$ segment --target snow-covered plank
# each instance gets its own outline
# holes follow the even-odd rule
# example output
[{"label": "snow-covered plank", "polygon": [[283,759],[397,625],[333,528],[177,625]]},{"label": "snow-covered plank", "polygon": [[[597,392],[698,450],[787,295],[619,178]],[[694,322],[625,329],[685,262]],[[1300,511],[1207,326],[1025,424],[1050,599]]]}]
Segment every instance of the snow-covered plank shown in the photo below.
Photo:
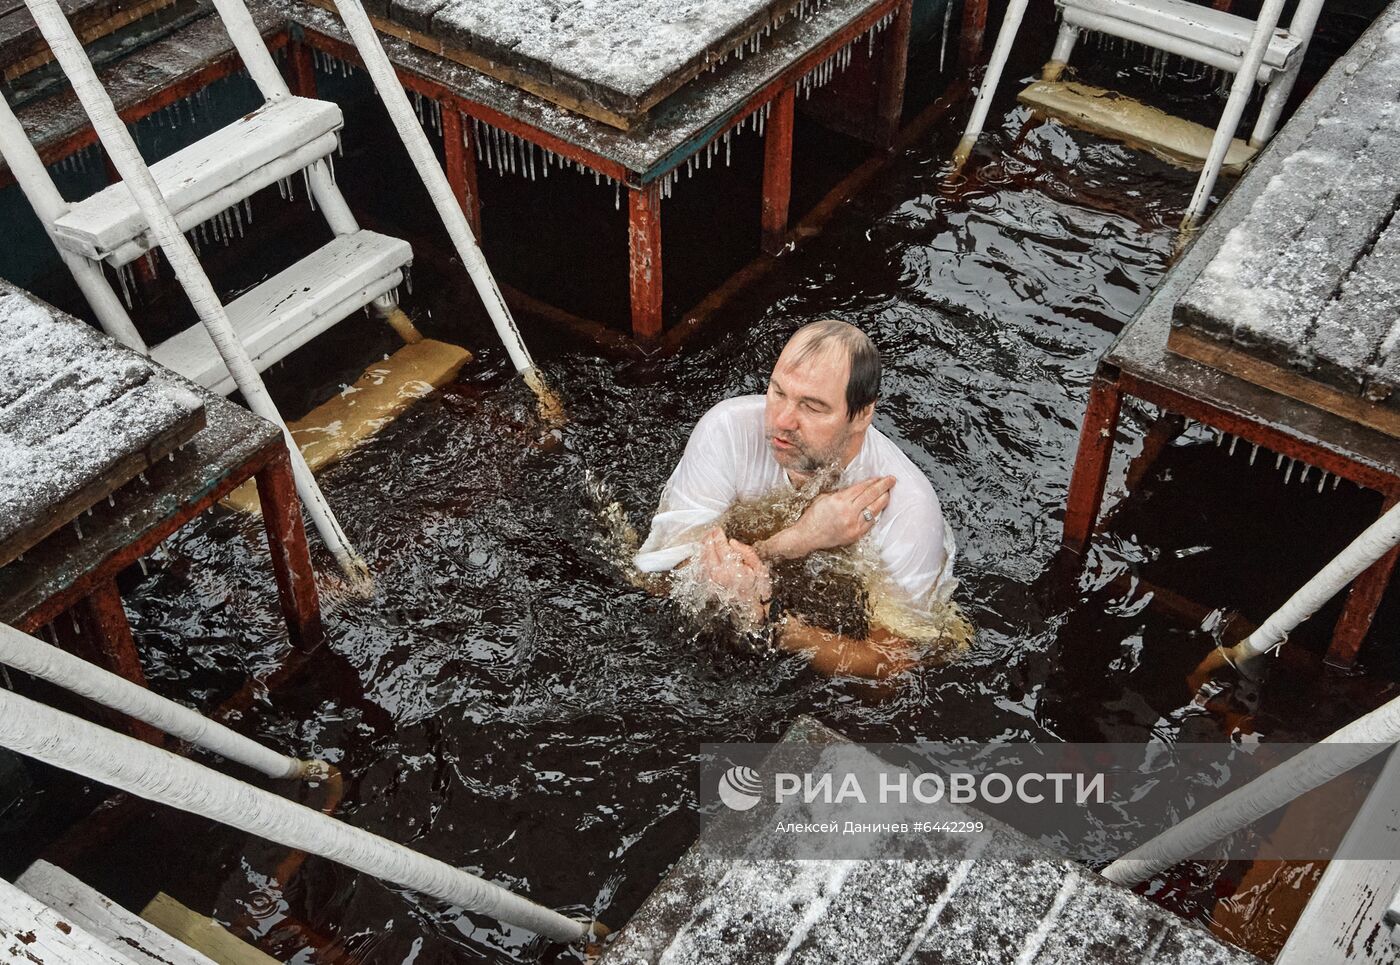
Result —
[{"label": "snow-covered plank", "polygon": [[[297,172],[312,160],[329,154],[336,146],[335,134],[344,123],[339,107],[329,102],[290,96],[268,104],[150,166],[151,171],[182,229],[193,226],[276,180]],[[137,241],[145,250],[147,226],[128,188],[119,181],[77,204],[55,222],[54,231],[61,244],[89,258],[105,258],[124,245]]]},{"label": "snow-covered plank", "polygon": [[119,948],[139,965],[216,965],[212,959],[180,942],[64,871],[41,859],[32,864],[15,883],[23,891],[58,912],[109,947]]},{"label": "snow-covered plank", "polygon": [[203,403],[188,387],[97,331],[10,286],[0,285],[0,565],[29,549],[187,441],[204,425]]},{"label": "snow-covered plank", "polygon": [[[598,965],[745,965],[757,961],[818,965],[840,962],[886,965],[905,963],[1021,962],[1042,965],[1083,965],[1087,962],[1175,965],[1257,965],[1257,960],[1076,863],[1059,857],[1015,830],[969,809],[948,805],[947,819],[984,822],[986,835],[928,835],[912,860],[901,850],[898,861],[871,857],[817,860],[785,860],[782,839],[763,832],[743,857],[732,856],[705,836],[728,835],[719,819],[681,859],[603,954]],[[875,759],[814,722],[802,718],[789,731],[783,741],[840,749],[842,754]],[[766,804],[753,812],[750,827],[770,830],[775,817]],[[818,820],[815,812],[783,817]]]},{"label": "snow-covered plank", "polygon": [[99,941],[65,916],[46,906],[10,883],[0,878],[0,963],[7,965],[139,965],[130,958]]},{"label": "snow-covered plank", "polygon": [[[1186,0],[1056,0],[1067,23],[1119,36],[1118,24],[1131,25],[1184,43],[1164,48],[1184,52],[1183,47],[1198,48],[1203,62],[1229,69],[1232,64],[1236,70],[1249,43],[1255,24],[1253,20]],[[1302,42],[1283,29],[1277,29],[1266,47],[1260,79],[1266,82],[1273,72],[1288,66],[1301,50]],[[1212,59],[1211,52],[1217,53],[1220,59]]]},{"label": "snow-covered plank", "polygon": [[[1366,281],[1368,257],[1393,219],[1400,197],[1400,25],[1393,24],[1379,33],[1379,42],[1364,56],[1349,55],[1334,69],[1347,78],[1341,92],[1319,116],[1301,142],[1283,157],[1251,204],[1248,214],[1229,230],[1222,244],[1176,304],[1175,321],[1232,344],[1273,364],[1293,368],[1336,387],[1355,393],[1367,378],[1393,318],[1390,307]],[[1389,319],[1343,317],[1348,311],[1365,310],[1389,314]],[[1341,296],[1347,305],[1331,307]]]},{"label": "snow-covered plank", "polygon": [[[1387,917],[1389,901],[1400,889],[1400,860],[1375,858],[1331,861],[1277,960],[1275,965],[1397,965],[1400,961],[1400,946],[1391,941],[1394,925]],[[1394,750],[1340,845],[1340,853],[1354,855],[1395,855],[1400,841],[1400,754]]]},{"label": "snow-covered plank", "polygon": [[[364,230],[338,237],[227,305],[230,322],[259,370],[265,369],[344,318],[394,288],[403,280],[402,268],[412,261],[411,247],[404,241]],[[205,387],[226,395],[236,387],[202,324],[196,324],[151,349],[154,360]]]}]

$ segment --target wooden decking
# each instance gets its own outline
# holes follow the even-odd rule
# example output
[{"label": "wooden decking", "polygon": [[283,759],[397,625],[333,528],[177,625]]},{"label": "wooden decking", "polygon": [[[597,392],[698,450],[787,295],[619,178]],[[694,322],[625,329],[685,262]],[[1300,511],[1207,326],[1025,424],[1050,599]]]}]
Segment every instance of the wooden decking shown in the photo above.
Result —
[{"label": "wooden decking", "polygon": [[[1384,494],[1386,508],[1400,500],[1400,438],[1327,403],[1315,389],[1342,391],[1194,327],[1182,328],[1178,307],[1206,269],[1238,235],[1235,230],[1251,217],[1256,202],[1285,172],[1285,167],[1325,117],[1345,108],[1353,76],[1376,51],[1400,40],[1400,2],[1391,3],[1348,54],[1342,56],[1253,164],[1102,358],[1091,387],[1065,513],[1064,544],[1072,550],[1082,551],[1094,532],[1106,482],[1123,397],[1130,394],[1172,414],[1185,417],[1268,451],[1260,457],[1289,464],[1281,470],[1297,482],[1309,466],[1308,484],[1321,487],[1330,475]],[[1398,554],[1391,552],[1352,584],[1327,661],[1337,667],[1352,667],[1390,578]],[[1342,257],[1358,262],[1368,251],[1361,242],[1346,253],[1318,252],[1318,265],[1294,264],[1299,272],[1284,291],[1300,295]],[[1267,319],[1269,313],[1255,308],[1281,292],[1245,286],[1219,303]],[[1172,350],[1168,342],[1176,331],[1176,348],[1182,348],[1182,333],[1215,352],[1209,363]],[[1291,233],[1308,239],[1311,221],[1303,221]],[[1280,384],[1285,378],[1306,384],[1308,393]],[[1370,406],[1362,397],[1351,395],[1350,405]]]},{"label": "wooden decking", "polygon": [[[0,0],[0,74],[7,82],[51,61],[52,57],[35,24],[21,0]],[[87,43],[109,35],[126,25],[174,4],[175,0],[70,0],[62,5],[80,39]]]},{"label": "wooden decking", "polygon": [[[1338,82],[1302,138],[1276,154],[1269,177],[1175,305],[1172,350],[1253,381],[1270,378],[1268,366],[1295,377],[1278,377],[1269,388],[1400,437],[1400,409],[1368,412],[1370,404],[1388,399],[1400,385],[1400,202],[1400,26],[1393,7],[1376,28],[1334,67]],[[1218,342],[1223,351],[1215,351],[1204,341]]]},{"label": "wooden decking", "polygon": [[[791,861],[774,842],[772,805],[767,803],[735,819],[761,832],[749,858],[723,857],[708,836],[735,833],[719,818],[678,862],[603,956],[598,965],[783,962],[802,963],[860,962],[864,965],[904,963],[1038,963],[1042,965],[1151,962],[1155,965],[1245,965],[1258,960],[1077,864],[1057,856],[1012,829],[968,809],[949,807],[941,818],[983,821],[989,830],[981,835],[926,836],[927,854],[907,861],[866,858]],[[791,727],[784,741],[840,746],[845,740],[807,718]]]},{"label": "wooden decking", "polygon": [[53,311],[24,292],[12,290],[0,293],[0,566],[13,560],[179,448],[205,425],[204,404],[185,384],[111,342],[87,326]]}]

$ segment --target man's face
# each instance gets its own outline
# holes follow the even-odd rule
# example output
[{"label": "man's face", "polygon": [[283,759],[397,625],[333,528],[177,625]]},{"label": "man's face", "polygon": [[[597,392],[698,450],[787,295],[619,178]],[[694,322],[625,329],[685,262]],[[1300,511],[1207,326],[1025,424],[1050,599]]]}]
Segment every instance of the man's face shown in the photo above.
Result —
[{"label": "man's face", "polygon": [[795,346],[790,341],[775,366],[767,390],[765,410],[765,431],[770,450],[783,469],[806,475],[828,465],[843,464],[856,453],[848,452],[856,435],[869,425],[871,413],[869,409],[852,420],[847,418],[845,394],[849,371],[849,357],[840,347],[820,350],[798,363],[794,362]]}]

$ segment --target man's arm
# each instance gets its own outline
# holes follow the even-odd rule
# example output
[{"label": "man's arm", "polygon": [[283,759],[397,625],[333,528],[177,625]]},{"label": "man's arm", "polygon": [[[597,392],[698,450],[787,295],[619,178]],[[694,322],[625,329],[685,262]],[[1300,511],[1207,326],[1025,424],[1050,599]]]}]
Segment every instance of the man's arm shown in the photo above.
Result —
[{"label": "man's arm", "polygon": [[878,516],[889,504],[891,490],[895,484],[895,477],[887,476],[869,480],[817,497],[796,523],[754,546],[761,559],[797,559],[819,550],[849,546],[865,536],[872,529]]},{"label": "man's arm", "polygon": [[693,556],[699,538],[728,508],[737,496],[734,441],[724,420],[713,408],[694,427],[681,459],[666,483],[646,539],[635,558],[636,567],[643,572],[663,572],[674,568]]},{"label": "man's arm", "polygon": [[812,666],[820,672],[830,676],[845,674],[873,679],[884,679],[903,672],[917,664],[910,642],[874,626],[866,639],[857,639],[817,628],[794,616],[787,616],[775,635],[775,642],[786,651],[810,653]]}]

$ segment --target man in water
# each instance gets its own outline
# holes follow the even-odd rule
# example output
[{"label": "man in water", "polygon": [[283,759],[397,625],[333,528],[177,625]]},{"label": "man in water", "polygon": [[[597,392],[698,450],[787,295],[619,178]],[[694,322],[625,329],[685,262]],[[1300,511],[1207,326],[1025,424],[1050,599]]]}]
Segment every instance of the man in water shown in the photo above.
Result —
[{"label": "man in water", "polygon": [[[821,551],[852,547],[868,537],[886,587],[914,608],[929,606],[950,590],[954,545],[931,484],[907,456],[871,424],[879,391],[881,366],[877,349],[862,331],[840,320],[822,320],[803,327],[788,341],[773,370],[765,395],[740,396],[718,403],[701,418],[665,488],[648,537],[635,559],[642,572],[669,571],[687,562],[748,624],[761,626],[785,649],[809,652],[818,670],[880,677],[910,665],[910,645],[884,628],[874,627],[862,639],[821,629],[775,605],[770,566]],[[800,489],[825,475],[842,487],[817,496],[794,523],[750,545],[729,536],[715,525],[734,504],[782,489]]]}]

